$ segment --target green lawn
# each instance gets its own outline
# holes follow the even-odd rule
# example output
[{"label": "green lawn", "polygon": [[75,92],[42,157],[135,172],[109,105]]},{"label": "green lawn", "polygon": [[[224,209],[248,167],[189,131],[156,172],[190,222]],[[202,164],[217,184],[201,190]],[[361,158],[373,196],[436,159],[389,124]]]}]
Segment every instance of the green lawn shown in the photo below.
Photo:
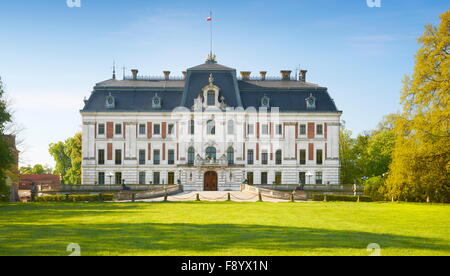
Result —
[{"label": "green lawn", "polygon": [[69,243],[79,243],[82,255],[224,255],[228,256],[255,255],[259,256],[278,255],[368,255],[367,246],[371,243],[379,243],[382,255],[450,255],[450,205],[434,205],[399,203],[265,203],[190,202],[186,203],[114,203],[78,204],[66,203],[0,204],[0,255],[68,255],[66,248]]}]

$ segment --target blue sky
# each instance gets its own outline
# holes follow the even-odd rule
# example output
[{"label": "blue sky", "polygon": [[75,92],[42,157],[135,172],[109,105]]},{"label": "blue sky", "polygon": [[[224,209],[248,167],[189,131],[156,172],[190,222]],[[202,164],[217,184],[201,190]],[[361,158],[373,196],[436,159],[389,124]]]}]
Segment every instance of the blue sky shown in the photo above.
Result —
[{"label": "blue sky", "polygon": [[220,63],[241,70],[257,71],[266,70],[271,75],[278,75],[280,70],[300,67],[308,70],[308,81],[328,87],[339,108],[344,111],[343,119],[355,134],[374,128],[383,116],[399,110],[399,93],[403,76],[412,72],[417,45],[417,37],[421,35],[425,24],[439,24],[438,16],[450,7],[450,2],[443,0],[381,0],[382,8],[369,8],[364,0],[292,0],[278,1],[250,0],[207,1],[81,0],[81,8],[69,8],[64,0],[9,0],[0,2],[0,75],[13,102],[17,122],[25,128],[22,135],[25,140],[22,164],[54,164],[47,151],[48,144],[65,139],[81,129],[81,119],[79,112],[83,105],[83,97],[88,97],[95,83],[111,78],[112,60],[116,61],[118,67],[137,68],[145,75],[161,75],[164,69],[178,75],[187,68],[202,63],[209,50],[209,25],[204,21],[212,8],[214,15],[214,50]]}]

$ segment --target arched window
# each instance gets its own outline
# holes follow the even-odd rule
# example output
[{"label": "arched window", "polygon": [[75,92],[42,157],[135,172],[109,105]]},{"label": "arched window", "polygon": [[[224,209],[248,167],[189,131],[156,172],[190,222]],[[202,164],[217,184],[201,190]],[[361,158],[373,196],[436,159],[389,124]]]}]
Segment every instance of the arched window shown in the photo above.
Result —
[{"label": "arched window", "polygon": [[209,120],[207,123],[207,134],[211,135],[215,135],[215,124],[214,120]]},{"label": "arched window", "polygon": [[229,120],[228,123],[228,135],[233,135],[234,133],[234,122],[233,120]]},{"label": "arched window", "polygon": [[188,150],[188,165],[192,165],[194,164],[195,156],[195,151],[194,147],[190,147]]},{"label": "arched window", "polygon": [[216,104],[215,101],[215,91],[211,90],[207,92],[207,105],[210,106],[214,106]]},{"label": "arched window", "polygon": [[227,155],[228,165],[233,165],[234,163],[234,149],[233,147],[229,147],[227,151]]},{"label": "arched window", "polygon": [[276,152],[276,165],[281,165],[282,163],[282,152],[283,151],[279,150],[277,151]]},{"label": "arched window", "polygon": [[212,147],[208,147],[206,150],[206,159],[216,159],[216,148]]}]

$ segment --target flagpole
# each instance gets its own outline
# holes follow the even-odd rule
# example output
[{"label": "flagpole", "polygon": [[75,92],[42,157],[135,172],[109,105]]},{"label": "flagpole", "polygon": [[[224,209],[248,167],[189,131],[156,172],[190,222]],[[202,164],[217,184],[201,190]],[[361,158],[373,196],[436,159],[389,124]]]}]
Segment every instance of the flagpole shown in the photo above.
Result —
[{"label": "flagpole", "polygon": [[210,19],[211,17],[210,24],[210,53],[212,57],[213,51],[213,27],[212,20],[213,22],[212,17],[212,11],[210,11]]}]

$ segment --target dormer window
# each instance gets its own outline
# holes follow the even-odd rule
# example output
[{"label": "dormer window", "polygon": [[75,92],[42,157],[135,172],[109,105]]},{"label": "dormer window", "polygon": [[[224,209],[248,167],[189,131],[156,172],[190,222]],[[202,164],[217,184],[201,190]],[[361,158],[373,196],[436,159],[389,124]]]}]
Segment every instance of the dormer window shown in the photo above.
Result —
[{"label": "dormer window", "polygon": [[209,85],[206,86],[202,88],[202,97],[203,101],[200,106],[200,101],[197,99],[194,103],[194,109],[199,109],[199,107],[208,108],[214,107],[221,108],[226,106],[226,105],[223,98],[223,102],[219,102],[220,88],[215,85],[214,84],[214,78],[212,74],[210,74],[209,81]]},{"label": "dormer window", "polygon": [[261,100],[261,106],[264,107],[269,108],[270,106],[270,98],[266,96],[264,96]]},{"label": "dormer window", "polygon": [[311,93],[310,95],[306,100],[307,108],[308,110],[312,110],[316,109],[316,99]]},{"label": "dormer window", "polygon": [[111,94],[110,92],[109,94],[106,98],[105,103],[105,107],[109,109],[115,108],[115,99]]},{"label": "dormer window", "polygon": [[207,93],[207,105],[210,106],[214,106],[216,105],[215,96],[215,91],[213,90],[209,90]]},{"label": "dormer window", "polygon": [[156,93],[152,100],[152,108],[155,109],[161,109],[161,99],[158,95],[157,93]]}]

